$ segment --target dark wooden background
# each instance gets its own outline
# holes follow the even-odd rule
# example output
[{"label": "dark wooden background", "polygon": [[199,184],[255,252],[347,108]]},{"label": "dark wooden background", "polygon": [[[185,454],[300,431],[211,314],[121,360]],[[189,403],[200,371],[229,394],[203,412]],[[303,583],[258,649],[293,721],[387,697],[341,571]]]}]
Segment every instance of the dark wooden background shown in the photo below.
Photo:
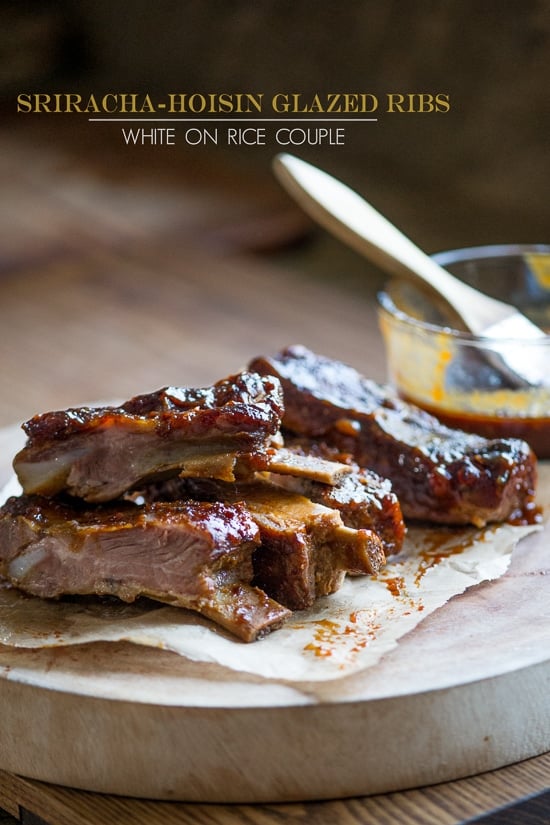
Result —
[{"label": "dark wooden background", "polygon": [[[236,0],[134,1],[130,7],[119,0],[29,0],[25,3],[4,2],[0,9],[6,23],[0,30],[0,44],[4,57],[0,88],[9,109],[13,109],[14,92],[47,90],[180,92],[264,92],[267,100],[276,91],[317,93],[367,91],[383,97],[387,92],[449,93],[453,107],[448,114],[383,114],[378,125],[348,126],[345,148],[302,148],[300,154],[350,181],[429,251],[483,243],[547,241],[550,207],[547,191],[550,169],[548,60],[550,53],[550,1],[544,0],[352,0],[336,3],[326,0]],[[274,147],[229,151],[228,163],[264,175]],[[181,164],[194,162],[183,149]]]}]

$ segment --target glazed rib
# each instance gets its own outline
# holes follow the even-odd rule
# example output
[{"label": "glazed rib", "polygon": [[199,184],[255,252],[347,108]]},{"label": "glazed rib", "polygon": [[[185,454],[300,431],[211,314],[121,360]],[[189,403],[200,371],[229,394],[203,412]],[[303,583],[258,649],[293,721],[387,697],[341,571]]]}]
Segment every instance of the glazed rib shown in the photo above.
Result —
[{"label": "glazed rib", "polygon": [[118,407],[68,409],[39,415],[22,425],[29,439],[14,460],[14,468],[26,494],[55,495],[63,491],[90,502],[110,501],[145,480],[181,474],[228,479],[233,479],[236,464],[242,459],[249,469],[265,466],[267,446],[279,430],[282,413],[281,389],[278,380],[244,371],[205,389],[168,388],[134,398]]},{"label": "glazed rib", "polygon": [[352,528],[373,530],[381,540],[386,556],[397,553],[402,546],[406,530],[399,500],[393,491],[390,479],[383,479],[371,470],[362,469],[347,456],[343,455],[323,442],[303,437],[287,437],[286,442],[288,452],[293,452],[298,455],[306,454],[313,464],[319,455],[325,462],[347,467],[348,472],[333,480],[331,484],[322,481],[317,478],[272,474],[272,478],[281,486],[305,496],[315,502],[339,511],[345,525]]},{"label": "glazed rib", "polygon": [[143,493],[146,500],[177,500],[188,496],[202,500],[217,500],[232,504],[242,502],[259,529],[260,545],[253,553],[254,583],[275,600],[294,610],[310,607],[318,597],[338,591],[347,572],[357,575],[375,575],[385,562],[385,556],[380,538],[372,530],[351,528],[345,525],[338,510],[314,502],[303,496],[266,481],[258,481],[234,484],[208,480],[174,479],[151,487]]},{"label": "glazed rib", "polygon": [[91,507],[73,502],[24,495],[10,498],[0,510],[0,575],[14,586],[29,594],[45,598],[55,598],[65,595],[112,595],[130,603],[140,595],[196,611],[221,625],[243,640],[251,641],[280,626],[290,614],[288,610],[251,585],[253,576],[252,553],[259,543],[259,530],[242,504],[191,502],[154,503],[140,507],[128,502]]},{"label": "glazed rib", "polygon": [[262,374],[279,377],[283,387],[285,411],[282,425],[294,433],[323,441],[344,453],[349,453],[361,467],[370,468],[384,478],[389,478],[398,497],[405,517],[449,524],[472,524],[482,526],[489,522],[504,520],[532,505],[536,483],[536,458],[526,443],[516,439],[490,440],[445,427],[434,417],[401,400],[392,391],[369,380],[347,365],[316,354],[301,346],[289,347],[274,357],[254,358],[249,367]]}]

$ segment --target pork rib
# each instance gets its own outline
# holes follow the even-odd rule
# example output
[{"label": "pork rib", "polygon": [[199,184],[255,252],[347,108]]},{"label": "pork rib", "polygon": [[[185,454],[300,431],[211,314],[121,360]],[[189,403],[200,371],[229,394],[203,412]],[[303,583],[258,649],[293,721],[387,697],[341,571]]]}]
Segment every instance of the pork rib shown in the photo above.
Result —
[{"label": "pork rib", "polygon": [[118,407],[68,409],[39,415],[22,425],[29,439],[14,460],[14,468],[25,493],[52,496],[64,491],[90,502],[110,501],[145,480],[183,474],[233,480],[236,463],[245,456],[247,467],[265,466],[265,450],[279,430],[282,413],[282,395],[278,380],[243,371],[205,389],[168,388],[134,398]]},{"label": "pork rib", "polygon": [[359,465],[373,470],[383,477],[389,478],[398,497],[405,517],[442,523],[483,525],[489,522],[504,520],[533,505],[536,482],[536,458],[526,443],[516,439],[489,440],[443,426],[436,418],[403,401],[392,391],[369,380],[347,365],[316,354],[301,346],[286,349],[274,357],[256,357],[248,367],[262,374],[279,377],[283,387],[285,411],[282,425],[292,432],[319,439],[352,456]]},{"label": "pork rib", "polygon": [[74,502],[25,495],[10,498],[0,510],[0,576],[24,592],[44,598],[56,598],[62,595],[112,595],[129,602],[143,596],[196,611],[213,620],[245,641],[252,641],[281,625],[291,613],[253,585],[252,553],[259,543],[259,529],[242,504],[192,502],[156,503],[140,506],[126,502],[92,507]]},{"label": "pork rib", "polygon": [[377,573],[386,560],[380,538],[372,530],[351,528],[345,525],[338,510],[314,502],[303,496],[266,481],[254,481],[236,484],[202,479],[174,479],[151,487],[143,492],[145,500],[178,499],[190,496],[195,499],[224,501],[230,503],[242,502],[259,528],[261,545],[253,553],[254,583],[275,600],[294,610],[310,607],[317,598],[338,591],[347,572],[357,575],[369,575]]},{"label": "pork rib", "polygon": [[340,461],[333,455],[321,455],[320,451],[308,450],[297,448],[293,444],[276,450],[269,455],[264,469],[276,474],[319,482],[323,484],[335,486],[340,484],[343,478],[352,473],[352,467],[348,464]]},{"label": "pork rib", "polygon": [[312,467],[319,455],[324,462],[347,467],[348,472],[340,474],[329,483],[320,477],[291,475],[270,474],[277,484],[305,496],[315,502],[339,511],[345,525],[352,528],[373,530],[381,539],[386,557],[399,552],[402,546],[406,530],[400,504],[389,479],[382,478],[373,471],[361,468],[347,456],[343,455],[323,442],[303,437],[295,437],[286,439],[287,451],[298,456],[307,455]]}]

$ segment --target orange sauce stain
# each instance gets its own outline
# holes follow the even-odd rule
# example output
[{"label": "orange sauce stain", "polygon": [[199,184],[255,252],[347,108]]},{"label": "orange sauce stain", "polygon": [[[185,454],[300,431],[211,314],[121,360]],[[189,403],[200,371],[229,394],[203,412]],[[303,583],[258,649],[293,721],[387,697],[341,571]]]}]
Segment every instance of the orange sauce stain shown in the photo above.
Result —
[{"label": "orange sauce stain", "polygon": [[320,645],[317,645],[313,643],[309,643],[308,645],[304,646],[304,650],[314,652],[314,655],[318,657],[327,657],[332,655],[332,651],[330,649],[324,648]]},{"label": "orange sauce stain", "polygon": [[307,644],[304,648],[304,650],[313,652],[316,657],[328,657],[333,654],[333,650],[341,631],[340,625],[336,622],[326,619],[315,622],[314,641]]},{"label": "orange sauce stain", "polygon": [[462,553],[478,541],[483,540],[483,536],[469,534],[465,534],[462,541],[456,542],[449,546],[444,546],[450,537],[449,532],[444,531],[432,530],[429,535],[430,543],[418,552],[419,560],[418,568],[414,580],[416,585],[419,586],[421,580],[428,570],[436,566],[443,560]]},{"label": "orange sauce stain", "polygon": [[[325,619],[315,623],[314,637],[313,641],[304,646],[304,651],[308,651],[317,657],[328,658],[336,651],[338,644],[344,643],[349,654],[356,654],[365,649],[370,642],[376,638],[377,631],[381,628],[379,624],[367,618],[365,623],[358,614],[365,611],[354,611],[349,616],[348,622],[344,625]],[[351,641],[352,646],[348,647]]]},{"label": "orange sauce stain", "polygon": [[[377,576],[372,578],[379,581],[385,585],[389,593],[404,606],[411,608],[400,614],[404,616],[410,615],[413,610],[417,611],[421,611],[425,608],[422,603],[409,595],[407,591],[407,583],[404,576],[388,576],[386,571],[382,571]],[[417,577],[414,582],[418,585],[420,578]],[[391,608],[387,613],[388,618],[391,614]],[[421,564],[425,563],[423,558]]]},{"label": "orange sauce stain", "polygon": [[391,594],[396,597],[400,596],[405,590],[405,581],[403,577],[399,576],[395,576],[393,577],[384,579],[384,583],[386,587]]}]

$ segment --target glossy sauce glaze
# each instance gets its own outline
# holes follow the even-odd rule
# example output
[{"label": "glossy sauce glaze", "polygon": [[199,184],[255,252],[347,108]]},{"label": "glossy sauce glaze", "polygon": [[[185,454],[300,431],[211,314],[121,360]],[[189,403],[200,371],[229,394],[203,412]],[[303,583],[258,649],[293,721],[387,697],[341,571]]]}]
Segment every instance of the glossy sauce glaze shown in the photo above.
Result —
[{"label": "glossy sauce glaze", "polygon": [[539,459],[550,459],[550,414],[542,417],[524,417],[511,415],[483,414],[460,411],[443,410],[439,407],[432,406],[412,397],[401,394],[404,400],[420,407],[437,418],[444,424],[450,427],[477,434],[489,438],[518,438],[528,442]]}]

